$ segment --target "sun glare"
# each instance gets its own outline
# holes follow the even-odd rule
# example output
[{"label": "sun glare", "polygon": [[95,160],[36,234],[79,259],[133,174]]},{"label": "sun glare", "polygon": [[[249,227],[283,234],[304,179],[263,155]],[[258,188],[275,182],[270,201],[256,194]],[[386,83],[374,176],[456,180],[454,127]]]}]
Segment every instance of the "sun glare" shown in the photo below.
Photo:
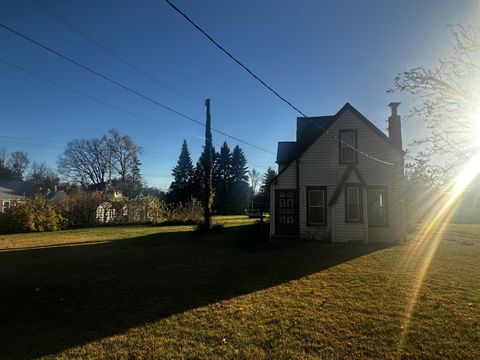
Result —
[{"label": "sun glare", "polygon": [[459,202],[459,198],[464,194],[468,187],[480,173],[480,149],[477,154],[470,159],[466,164],[463,169],[446,189],[444,193],[447,196],[441,196],[437,197],[438,205],[431,210],[422,226],[416,231],[412,240],[409,251],[407,251],[404,266],[413,268],[415,275],[406,305],[405,312],[405,318],[402,328],[399,345],[400,355],[405,345],[406,337],[413,313],[416,302],[432,260],[447,228],[456,211]]},{"label": "sun glare", "polygon": [[460,173],[455,180],[452,191],[451,197],[454,202],[457,198],[461,195],[480,172],[480,150],[466,165],[464,169]]}]

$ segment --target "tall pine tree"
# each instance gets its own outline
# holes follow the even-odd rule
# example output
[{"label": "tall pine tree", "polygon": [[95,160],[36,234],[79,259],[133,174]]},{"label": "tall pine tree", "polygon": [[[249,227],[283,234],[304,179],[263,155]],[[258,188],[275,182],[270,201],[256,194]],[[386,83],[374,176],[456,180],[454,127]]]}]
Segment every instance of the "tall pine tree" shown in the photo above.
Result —
[{"label": "tall pine tree", "polygon": [[270,206],[270,184],[277,174],[275,170],[270,167],[268,169],[263,176],[262,183],[257,199],[256,203],[257,203],[256,207],[266,210],[269,210]]},{"label": "tall pine tree", "polygon": [[240,214],[248,207],[249,195],[250,195],[248,179],[248,170],[246,157],[242,149],[237,145],[232,151],[231,174],[231,185],[228,194],[227,204],[229,208],[230,212]]},{"label": "tall pine tree", "polygon": [[220,149],[219,153],[216,154],[216,160],[214,175],[214,181],[215,195],[214,206],[216,211],[221,214],[224,214],[228,212],[228,208],[227,203],[228,192],[231,187],[232,173],[232,154],[230,149],[226,141],[222,145]]},{"label": "tall pine tree", "polygon": [[174,179],[170,186],[169,193],[169,200],[172,202],[188,202],[191,198],[193,194],[193,189],[192,185],[193,181],[194,170],[187,144],[186,140],[184,140],[182,146],[181,152],[177,163],[172,172]]}]

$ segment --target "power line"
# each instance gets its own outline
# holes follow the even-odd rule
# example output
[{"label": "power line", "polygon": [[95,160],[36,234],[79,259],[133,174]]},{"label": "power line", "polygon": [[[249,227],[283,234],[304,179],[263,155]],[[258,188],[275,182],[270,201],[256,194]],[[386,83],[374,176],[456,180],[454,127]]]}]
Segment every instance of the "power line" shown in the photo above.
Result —
[{"label": "power line", "polygon": [[[13,63],[7,60],[0,58],[0,62],[10,66],[18,70],[45,81],[51,84],[88,99],[99,103],[115,110],[125,113],[130,116],[138,118],[142,120],[150,122],[153,124],[169,128],[171,128],[169,125],[162,122],[159,122],[154,120],[117,106],[109,103],[96,97],[90,95],[72,88],[61,83],[33,72],[19,65]],[[164,155],[168,155],[165,153],[158,153]],[[192,136],[198,136],[193,134],[189,134]],[[167,154],[172,156],[175,154]]]},{"label": "power line", "polygon": [[[152,103],[164,109],[199,125],[205,128],[205,124],[168,106],[163,104],[152,98],[143,94],[138,91],[133,89],[94,70],[76,61],[45,45],[1,23],[0,22],[0,27],[30,42],[79,67],[111,83]],[[230,135],[223,131],[212,128],[212,130],[225,136],[247,145],[258,149],[259,150],[270,153],[275,155],[275,153],[271,151],[248,142],[240,139],[240,138]]]},{"label": "power line", "polygon": [[54,85],[88,99],[99,103],[106,106],[134,117],[140,118],[140,119],[151,122],[157,125],[164,126],[168,125],[153,120],[125,109],[121,108],[117,106],[104,101],[100,99],[77,90],[58,82],[33,72],[19,65],[13,63],[2,58],[0,58],[0,62],[10,66],[17,69],[30,75],[38,78]]},{"label": "power line", "polygon": [[73,23],[71,19],[59,9],[55,9],[39,0],[33,0],[39,7],[51,16],[65,25],[80,36],[100,49],[107,54],[131,69],[139,73],[150,80],[162,86],[163,86],[193,102],[197,102],[197,99],[194,99],[190,96],[150,74],[119,55],[87,33],[78,26]]},{"label": "power line", "polygon": [[346,146],[371,159],[386,165],[396,166],[393,163],[379,159],[369,154],[362,151],[340,139],[340,138],[328,131],[329,130],[314,122],[303,112],[296,106],[294,105],[277,91],[269,85],[244,64],[234,56],[210,35],[198,25],[187,15],[169,0],[164,0],[167,4],[185,19],[208,39],[213,44],[248,73],[256,80],[259,82],[272,93],[295,111],[307,119],[315,126],[321,129],[332,137]]}]

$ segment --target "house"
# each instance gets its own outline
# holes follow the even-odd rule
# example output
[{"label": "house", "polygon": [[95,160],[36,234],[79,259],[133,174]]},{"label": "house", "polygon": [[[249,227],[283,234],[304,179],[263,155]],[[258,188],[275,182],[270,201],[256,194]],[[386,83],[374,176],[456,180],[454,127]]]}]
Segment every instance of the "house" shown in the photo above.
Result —
[{"label": "house", "polygon": [[402,148],[401,121],[397,111],[399,103],[390,103],[391,115],[388,120],[388,137],[351,105],[347,102],[335,115],[314,117],[297,117],[296,141],[279,142],[277,156],[278,174],[270,184],[270,234],[272,238],[286,237],[331,242],[403,241],[406,233],[406,217],[404,193],[404,152]]},{"label": "house", "polygon": [[[113,222],[117,220],[119,216],[123,216],[125,218],[127,216],[128,212],[127,206],[125,205],[122,206],[121,213],[119,213],[111,201],[105,201],[98,205],[96,209],[95,219],[97,223],[109,223]],[[115,190],[109,191],[111,190],[105,190],[104,193],[109,195],[113,200],[117,200],[123,198],[121,191]]]},{"label": "house", "polygon": [[30,184],[22,180],[18,179],[10,179],[8,180],[0,180],[0,212],[4,212],[12,205],[14,201],[18,201],[34,193],[34,189],[30,185]]}]

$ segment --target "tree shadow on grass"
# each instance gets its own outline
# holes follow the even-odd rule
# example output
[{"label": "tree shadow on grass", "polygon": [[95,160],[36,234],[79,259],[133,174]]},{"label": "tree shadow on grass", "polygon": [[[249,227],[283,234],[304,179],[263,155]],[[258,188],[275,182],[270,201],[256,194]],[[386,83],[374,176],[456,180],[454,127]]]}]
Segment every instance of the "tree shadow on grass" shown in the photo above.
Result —
[{"label": "tree shadow on grass", "polygon": [[189,232],[160,233],[152,235],[102,243],[2,252],[0,258],[0,358],[28,358],[57,353],[68,348],[126,331],[130,328],[159,320],[177,313],[270,287],[314,273],[385,247],[386,244],[346,245],[295,243],[273,243],[265,247],[258,247],[255,239],[257,234],[255,226],[241,226],[226,229],[224,233],[205,236],[197,236]]}]

